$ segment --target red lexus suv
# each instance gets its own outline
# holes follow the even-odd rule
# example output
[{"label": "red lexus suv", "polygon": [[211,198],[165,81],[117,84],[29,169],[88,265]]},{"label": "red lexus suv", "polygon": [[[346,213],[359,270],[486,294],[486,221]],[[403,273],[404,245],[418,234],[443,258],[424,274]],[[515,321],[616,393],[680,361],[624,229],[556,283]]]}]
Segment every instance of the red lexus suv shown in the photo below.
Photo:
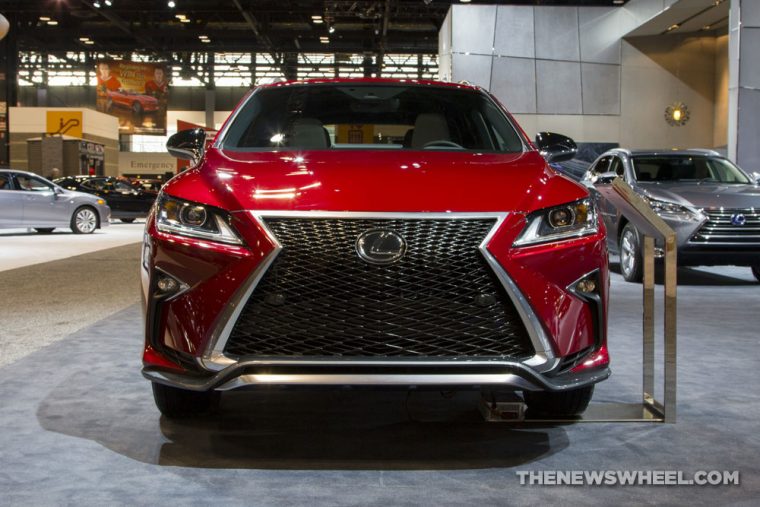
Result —
[{"label": "red lexus suv", "polygon": [[576,148],[572,140],[553,133],[538,134],[536,148],[493,96],[478,87],[430,81],[371,79],[338,79],[261,85],[245,97],[207,149],[203,131],[183,131],[170,138],[167,147],[173,155],[194,160],[192,167],[165,184],[147,222],[142,255],[142,286],[145,320],[144,374],[152,383],[156,405],[167,418],[189,416],[215,408],[223,391],[262,387],[331,387],[368,386],[522,392],[530,413],[567,417],[583,412],[591,398],[594,384],[609,376],[606,330],[609,279],[604,227],[585,189],[547,166],[547,161],[571,158]]}]

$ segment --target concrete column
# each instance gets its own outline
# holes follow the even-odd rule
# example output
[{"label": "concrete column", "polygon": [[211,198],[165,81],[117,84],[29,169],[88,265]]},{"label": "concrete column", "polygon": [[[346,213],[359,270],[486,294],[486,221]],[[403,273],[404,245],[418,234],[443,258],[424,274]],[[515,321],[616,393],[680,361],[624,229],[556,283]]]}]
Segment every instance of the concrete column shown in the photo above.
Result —
[{"label": "concrete column", "polygon": [[215,106],[215,102],[216,90],[212,88],[205,90],[205,123],[207,128],[211,129],[215,128],[214,118]]},{"label": "concrete column", "polygon": [[47,102],[48,96],[48,87],[43,85],[37,88],[37,99],[36,103],[37,107],[45,107],[49,104]]},{"label": "concrete column", "polygon": [[757,134],[760,130],[760,50],[760,2],[756,0],[731,0],[729,22],[729,86],[728,109],[728,157],[749,172],[760,171],[760,145],[757,141]]}]

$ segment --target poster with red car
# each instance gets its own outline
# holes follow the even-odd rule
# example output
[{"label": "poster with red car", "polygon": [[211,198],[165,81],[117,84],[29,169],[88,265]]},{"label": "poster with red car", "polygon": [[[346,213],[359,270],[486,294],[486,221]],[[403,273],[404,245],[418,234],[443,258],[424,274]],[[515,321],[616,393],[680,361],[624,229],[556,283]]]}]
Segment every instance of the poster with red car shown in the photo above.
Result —
[{"label": "poster with red car", "polygon": [[119,132],[124,134],[166,135],[166,115],[169,89],[167,65],[162,63],[144,63],[109,60],[101,60],[96,65],[97,81],[97,110],[116,116],[119,120]]}]

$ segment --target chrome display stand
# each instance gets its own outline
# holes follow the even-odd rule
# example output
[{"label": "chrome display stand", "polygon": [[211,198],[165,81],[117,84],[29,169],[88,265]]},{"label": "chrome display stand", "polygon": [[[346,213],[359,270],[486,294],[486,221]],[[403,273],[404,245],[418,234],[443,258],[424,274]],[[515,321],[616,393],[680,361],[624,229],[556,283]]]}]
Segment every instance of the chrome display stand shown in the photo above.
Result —
[{"label": "chrome display stand", "polygon": [[[642,396],[640,403],[591,403],[581,417],[564,419],[535,419],[527,416],[521,399],[515,395],[495,400],[481,399],[480,411],[488,422],[552,423],[607,422],[676,422],[676,404],[677,296],[677,254],[675,233],[625,181],[617,177],[611,181],[599,182],[594,186],[595,190],[616,207],[637,229],[643,236],[642,247],[643,269],[643,296],[642,351],[643,355]],[[658,401],[655,394],[655,239],[662,241],[664,248],[664,316],[663,399]]]}]

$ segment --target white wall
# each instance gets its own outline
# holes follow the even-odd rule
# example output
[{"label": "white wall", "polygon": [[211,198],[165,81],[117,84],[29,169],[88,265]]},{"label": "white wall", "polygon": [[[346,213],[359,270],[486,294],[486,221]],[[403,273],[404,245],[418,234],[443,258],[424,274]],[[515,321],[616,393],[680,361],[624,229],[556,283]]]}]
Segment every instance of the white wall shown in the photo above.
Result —
[{"label": "white wall", "polygon": [[[714,146],[715,112],[715,37],[705,37],[665,35],[636,38],[623,42],[622,97],[620,144],[630,148],[709,148]],[[677,101],[687,105],[690,115],[689,121],[683,126],[672,126],[664,120],[665,108]]]},{"label": "white wall", "polygon": [[[439,34],[439,48],[446,51],[451,68],[441,65],[441,78],[450,77],[452,81],[465,80],[488,89],[501,100],[531,138],[539,131],[561,132],[581,142],[616,142],[631,148],[724,146],[727,115],[727,64],[720,58],[727,58],[727,47],[714,36],[666,35],[624,39],[625,35],[672,5],[677,0],[632,0],[623,7],[561,7],[537,6],[453,5]],[[664,119],[665,108],[675,102],[684,102],[692,114],[686,126],[672,127]]]}]

